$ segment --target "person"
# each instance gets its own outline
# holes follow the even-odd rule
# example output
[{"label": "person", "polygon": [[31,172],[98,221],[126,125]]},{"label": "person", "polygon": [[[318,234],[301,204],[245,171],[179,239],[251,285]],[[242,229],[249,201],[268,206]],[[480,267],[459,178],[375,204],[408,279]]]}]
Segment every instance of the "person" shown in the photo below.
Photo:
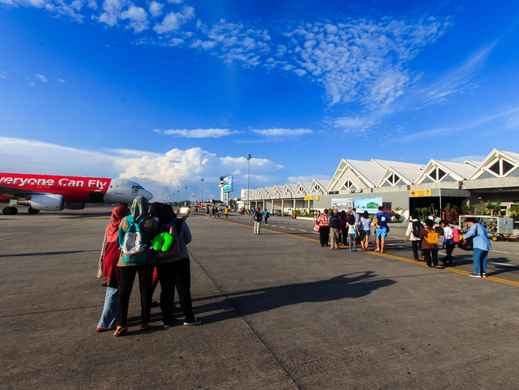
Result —
[{"label": "person", "polygon": [[338,235],[340,228],[340,220],[339,218],[337,209],[334,209],[329,219],[329,241],[330,249],[334,250],[339,248],[338,247],[337,242]]},{"label": "person", "polygon": [[475,218],[470,218],[465,221],[468,223],[469,228],[468,232],[463,235],[463,240],[472,239],[473,245],[473,273],[469,276],[477,278],[486,278],[487,274],[488,254],[491,248],[491,243],[488,234],[487,228],[481,222],[477,222]]},{"label": "person", "polygon": [[229,207],[227,206],[225,206],[224,211],[224,215],[225,219],[228,219],[230,211]]},{"label": "person", "polygon": [[384,253],[385,241],[387,237],[389,229],[387,222],[387,218],[386,214],[383,210],[383,206],[379,206],[376,215],[376,246],[375,251],[377,252]]},{"label": "person", "polygon": [[412,215],[409,221],[406,232],[406,236],[412,244],[412,249],[414,258],[416,261],[420,261],[420,257],[419,252],[421,248],[421,244],[423,233],[423,229],[424,229],[423,225],[419,219],[416,215]]},{"label": "person", "polygon": [[168,232],[173,235],[173,243],[170,249],[166,252],[160,252],[156,253],[156,257],[159,280],[161,286],[160,305],[163,318],[164,327],[169,327],[173,325],[175,321],[174,316],[174,305],[175,287],[177,289],[181,306],[184,316],[184,325],[199,325],[200,321],[194,316],[192,305],[190,261],[187,245],[192,241],[192,236],[188,224],[184,218],[178,218],[172,208],[168,205],[165,205],[161,211],[161,219],[168,222],[161,225],[160,232]]},{"label": "person", "polygon": [[339,214],[340,225],[339,236],[339,241],[342,245],[346,246],[348,241],[347,220],[346,210],[342,210]]},{"label": "person", "polygon": [[357,228],[357,225],[355,221],[355,217],[353,213],[349,217],[347,225],[348,233],[348,243],[350,252],[355,251],[356,251]]},{"label": "person", "polygon": [[328,245],[330,230],[328,214],[328,209],[325,209],[322,214],[319,215],[317,222],[319,227],[320,243],[321,247],[324,247]]},{"label": "person", "polygon": [[129,215],[122,220],[118,232],[118,240],[121,247],[121,255],[117,264],[119,275],[119,299],[120,309],[114,336],[119,337],[127,333],[128,329],[127,325],[128,307],[135,276],[139,273],[139,283],[141,298],[142,329],[147,330],[149,325],[151,306],[151,299],[153,264],[153,256],[150,248],[152,240],[159,231],[159,227],[156,221],[148,215],[149,203],[144,197],[139,196],[133,200]]},{"label": "person", "polygon": [[355,224],[358,225],[360,221],[360,215],[361,214],[357,213],[357,209],[355,207],[353,208],[352,209],[352,213],[355,219]]},{"label": "person", "polygon": [[361,245],[363,250],[367,251],[369,248],[369,241],[371,230],[371,224],[372,222],[367,211],[364,211],[360,219],[361,228]]},{"label": "person", "polygon": [[255,211],[254,212],[254,234],[259,235],[260,235],[261,231],[261,223],[263,218],[262,213],[260,207],[257,207]]},{"label": "person", "polygon": [[96,332],[104,332],[115,328],[119,310],[119,294],[117,272],[117,265],[120,255],[120,249],[118,241],[118,232],[119,226],[122,220],[128,213],[128,207],[122,204],[112,209],[111,218],[105,229],[104,237],[101,255],[102,265],[102,274],[106,287],[104,303],[101,316],[96,327]]},{"label": "person", "polygon": [[454,238],[454,229],[448,221],[441,221],[441,225],[443,229],[444,237],[444,243],[446,254],[445,258],[442,260],[445,266],[449,266],[453,265],[453,251],[455,247]]},{"label": "person", "polygon": [[270,214],[268,210],[265,210],[264,213],[264,223],[267,224],[268,224],[268,220],[270,216]]},{"label": "person", "polygon": [[438,232],[434,228],[434,220],[427,219],[425,223],[425,228],[423,229],[422,236],[421,247],[424,259],[428,267],[438,267],[438,248],[439,236]]}]

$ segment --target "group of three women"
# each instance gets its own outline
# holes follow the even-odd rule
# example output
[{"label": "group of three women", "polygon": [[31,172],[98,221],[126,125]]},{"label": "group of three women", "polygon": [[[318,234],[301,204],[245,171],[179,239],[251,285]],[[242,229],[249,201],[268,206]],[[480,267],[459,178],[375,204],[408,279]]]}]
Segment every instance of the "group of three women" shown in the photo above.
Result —
[{"label": "group of three women", "polygon": [[[155,274],[161,286],[160,303],[164,326],[168,327],[174,324],[174,290],[177,289],[182,310],[185,317],[183,325],[196,325],[200,322],[195,317],[193,312],[190,288],[190,262],[187,246],[191,241],[191,232],[184,218],[178,218],[170,205],[158,203],[149,204],[145,198],[139,196],[133,202],[129,211],[124,204],[112,209],[111,221],[106,228],[101,258],[102,272],[107,287],[102,314],[96,329],[99,332],[115,329],[114,336],[122,336],[128,332],[128,309],[132,288],[137,273],[139,278],[142,323],[141,328],[146,331],[149,327]],[[173,243],[166,252],[152,250],[152,240],[162,232],[169,232],[173,237]]]}]

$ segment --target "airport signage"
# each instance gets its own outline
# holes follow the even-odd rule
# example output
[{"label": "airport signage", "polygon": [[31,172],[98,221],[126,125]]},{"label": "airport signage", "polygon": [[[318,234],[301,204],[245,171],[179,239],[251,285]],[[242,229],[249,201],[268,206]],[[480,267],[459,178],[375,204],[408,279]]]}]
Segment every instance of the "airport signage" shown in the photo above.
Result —
[{"label": "airport signage", "polygon": [[410,193],[410,197],[416,198],[419,197],[431,197],[432,195],[432,189],[417,189],[415,190],[411,190]]},{"label": "airport signage", "polygon": [[233,192],[233,177],[231,176],[226,176],[224,177],[220,177],[220,186],[222,189],[223,193],[229,193]]},{"label": "airport signage", "polygon": [[383,199],[378,197],[376,198],[363,198],[355,199],[354,204],[357,212],[361,213],[365,211],[366,211],[371,214],[375,214],[378,210],[379,207],[383,205]]},{"label": "airport signage", "polygon": [[336,208],[340,210],[347,210],[353,208],[353,198],[332,198],[331,201],[331,206],[332,208]]}]

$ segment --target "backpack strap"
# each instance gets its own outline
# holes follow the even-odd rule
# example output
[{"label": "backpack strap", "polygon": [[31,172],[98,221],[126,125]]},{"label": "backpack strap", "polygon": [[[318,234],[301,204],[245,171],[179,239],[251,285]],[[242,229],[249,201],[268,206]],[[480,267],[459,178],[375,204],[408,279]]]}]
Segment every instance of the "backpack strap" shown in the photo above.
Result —
[{"label": "backpack strap", "polygon": [[130,215],[127,217],[128,229],[127,227],[127,232],[131,230],[130,229],[131,227],[135,227],[135,231],[136,233],[140,233],[140,224],[135,221],[132,215]]}]

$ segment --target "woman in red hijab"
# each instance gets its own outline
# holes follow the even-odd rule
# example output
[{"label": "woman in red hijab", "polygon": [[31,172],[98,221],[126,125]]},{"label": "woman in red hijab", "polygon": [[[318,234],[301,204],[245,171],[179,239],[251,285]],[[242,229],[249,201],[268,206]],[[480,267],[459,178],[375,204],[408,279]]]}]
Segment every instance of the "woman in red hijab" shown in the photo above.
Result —
[{"label": "woman in red hijab", "polygon": [[102,276],[107,287],[106,290],[105,299],[101,317],[96,328],[96,332],[101,332],[114,329],[119,311],[119,303],[118,299],[119,293],[117,275],[117,265],[120,255],[120,249],[118,241],[118,234],[119,226],[123,218],[128,215],[128,209],[126,205],[119,205],[112,210],[111,219],[105,230],[104,241],[101,256],[101,260]]}]

